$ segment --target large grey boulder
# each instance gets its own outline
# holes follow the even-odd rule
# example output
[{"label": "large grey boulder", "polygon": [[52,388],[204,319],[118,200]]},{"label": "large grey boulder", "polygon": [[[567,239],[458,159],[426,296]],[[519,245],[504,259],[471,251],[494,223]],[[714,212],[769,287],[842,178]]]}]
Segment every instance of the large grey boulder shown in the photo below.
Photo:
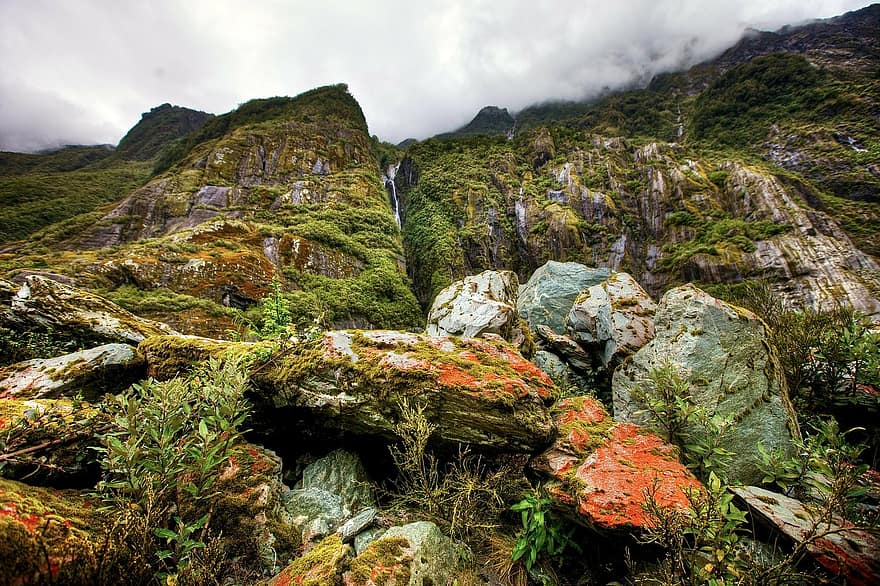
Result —
[{"label": "large grey boulder", "polygon": [[[651,397],[651,386],[643,384],[649,372],[667,364],[676,368],[688,382],[691,399],[711,416],[716,415],[733,423],[725,440],[725,447],[735,455],[728,468],[729,480],[734,483],[753,484],[760,481],[762,474],[756,465],[759,441],[768,451],[779,450],[790,454],[793,450],[792,438],[800,436],[796,418],[788,397],[785,380],[774,350],[768,344],[764,323],[752,313],[719,301],[691,284],[669,290],[658,305],[655,321],[655,338],[615,371],[612,384],[615,420],[646,424],[651,422],[645,412],[646,400]],[[649,395],[640,398],[634,391],[637,386]],[[692,427],[687,430],[699,434],[700,428]]]},{"label": "large grey boulder", "polygon": [[517,306],[519,313],[529,324],[533,330],[538,325],[548,325],[556,334],[566,334],[565,321],[576,298],[582,290],[605,281],[610,276],[610,270],[603,268],[590,268],[576,262],[564,262],[549,261],[544,265],[538,268],[524,285],[520,288]]},{"label": "large grey boulder", "polygon": [[86,400],[95,400],[107,393],[116,393],[146,376],[145,361],[138,356],[134,347],[126,344],[107,344],[101,346],[49,359],[34,359],[0,368],[0,398],[33,399],[55,398],[81,393]]},{"label": "large grey boulder", "polygon": [[472,338],[485,333],[493,333],[517,345],[521,344],[525,337],[521,329],[516,306],[519,283],[516,274],[511,271],[488,271],[466,277],[441,290],[435,299],[428,315],[426,332],[429,336],[450,335]]},{"label": "large grey boulder", "polygon": [[577,297],[567,317],[567,328],[571,337],[583,347],[595,351],[604,367],[614,367],[626,357],[634,353],[653,338],[656,304],[632,276],[626,273],[612,273],[608,279],[581,292]]},{"label": "large grey boulder", "polygon": [[96,343],[124,343],[136,345],[149,336],[178,333],[165,324],[138,317],[106,299],[90,292],[37,275],[30,275],[14,294],[10,296],[7,305],[0,306],[0,325],[15,330],[30,328],[50,328],[61,337],[92,341]]},{"label": "large grey boulder", "polygon": [[413,586],[452,584],[462,565],[464,550],[450,538],[445,536],[435,524],[427,521],[420,521],[401,526],[392,527],[379,538],[368,545],[351,563],[350,570],[344,576],[344,584],[356,585],[365,584],[397,584]]},{"label": "large grey boulder", "polygon": [[303,542],[308,543],[327,535],[342,527],[346,521],[369,509],[373,509],[374,517],[376,501],[373,490],[362,464],[357,456],[344,450],[335,450],[326,456],[309,465],[304,471],[302,479],[295,488],[284,494],[282,498],[284,507],[289,515],[293,526],[299,531]]}]

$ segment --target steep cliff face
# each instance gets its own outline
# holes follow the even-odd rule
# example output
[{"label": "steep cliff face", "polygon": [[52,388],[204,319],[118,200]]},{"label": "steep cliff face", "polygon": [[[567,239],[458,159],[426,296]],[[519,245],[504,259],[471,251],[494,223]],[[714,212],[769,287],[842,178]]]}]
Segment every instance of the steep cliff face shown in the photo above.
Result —
[{"label": "steep cliff face", "polygon": [[[213,313],[214,328],[230,327],[230,315],[223,307],[245,309],[266,295],[273,278],[294,296],[294,317],[302,323],[317,319],[336,326],[409,328],[421,324],[418,306],[407,285],[400,236],[380,177],[379,164],[360,108],[343,85],[316,89],[298,97],[257,100],[214,120],[176,147],[182,157],[171,167],[131,193],[85,230],[60,244],[61,250],[42,258],[44,265],[75,278],[80,285],[106,291],[122,303],[132,296],[131,284],[139,291],[161,290],[192,298],[185,304],[190,312],[181,322],[177,311],[158,303],[139,306],[149,316],[167,320],[183,330],[204,332],[210,321],[204,312]],[[27,256],[9,264],[28,267]],[[192,299],[207,300],[214,305],[200,305]]]},{"label": "steep cliff face", "polygon": [[763,277],[776,281],[778,290],[793,302],[826,307],[844,299],[860,310],[875,314],[880,310],[877,260],[859,250],[832,216],[809,205],[809,199],[821,200],[820,194],[798,189],[766,165],[714,156],[702,157],[692,149],[671,143],[638,143],[555,127],[538,129],[509,140],[485,138],[454,141],[428,141],[412,148],[397,177],[405,205],[404,231],[411,273],[422,303],[453,279],[489,268],[512,268],[524,278],[547,260],[574,261],[629,272],[655,296],[673,284],[690,281],[713,285]]}]

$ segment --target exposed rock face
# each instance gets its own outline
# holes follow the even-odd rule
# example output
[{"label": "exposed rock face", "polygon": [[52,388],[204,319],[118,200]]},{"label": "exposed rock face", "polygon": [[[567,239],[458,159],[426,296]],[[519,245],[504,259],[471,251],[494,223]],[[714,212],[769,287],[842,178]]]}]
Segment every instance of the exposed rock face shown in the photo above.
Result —
[{"label": "exposed rock face", "polygon": [[98,342],[137,344],[149,336],[177,333],[167,325],[138,317],[107,300],[92,293],[39,276],[33,275],[26,278],[24,283],[12,297],[8,308],[0,308],[0,324],[13,329],[33,327],[51,328],[61,336]]},{"label": "exposed rock face", "polygon": [[[427,418],[442,423],[437,429],[438,439],[516,451],[528,451],[548,445],[554,428],[544,403],[552,403],[557,391],[549,377],[502,340],[448,338],[379,330],[373,331],[330,331],[316,344],[299,344],[255,371],[252,377],[260,403],[256,409],[294,408],[305,411],[320,425],[392,437],[395,423],[399,420],[401,401],[424,405]],[[139,345],[153,375],[165,379],[179,372],[181,365],[200,358],[256,352],[260,344],[240,344],[188,337],[154,337]]]},{"label": "exposed rock face", "polygon": [[519,284],[516,274],[510,271],[484,271],[478,275],[468,276],[444,289],[436,297],[428,315],[427,334],[432,336],[445,335],[461,336],[466,338],[477,337],[484,333],[496,334],[516,345],[520,344],[525,338],[520,326],[516,307]]},{"label": "exposed rock face", "polygon": [[580,292],[589,287],[600,283],[609,277],[608,269],[596,269],[572,262],[562,263],[554,261],[549,261],[534,272],[520,290],[517,306],[520,314],[534,330],[539,325],[545,325],[558,334],[566,334],[565,320],[575,300]]},{"label": "exposed rock face", "polygon": [[401,526],[392,527],[378,539],[367,546],[365,550],[352,561],[350,571],[344,574],[343,583],[347,586],[377,586],[381,584],[392,584],[404,586],[422,586],[426,584],[451,584],[461,565],[464,553],[450,538],[446,537],[434,523],[422,521]]},{"label": "exposed rock face", "polygon": [[647,415],[639,412],[647,406],[633,393],[636,386],[651,392],[642,382],[649,371],[668,364],[678,368],[689,384],[692,401],[710,414],[732,421],[734,425],[726,437],[725,448],[736,454],[728,468],[731,483],[759,482],[762,476],[755,463],[759,441],[766,449],[792,452],[792,438],[799,436],[796,419],[789,401],[784,377],[773,349],[768,346],[764,323],[751,313],[720,301],[691,285],[671,289],[658,304],[655,323],[655,338],[615,371],[613,378],[614,415],[616,420],[646,423]]},{"label": "exposed rock face", "polygon": [[135,348],[126,344],[109,344],[49,359],[33,359],[0,369],[0,398],[32,399],[53,398],[81,393],[86,400],[95,400],[107,393],[115,393],[144,378],[146,370],[144,360],[137,355]]},{"label": "exposed rock face", "polygon": [[625,357],[634,353],[652,339],[654,334],[653,318],[656,305],[650,297],[628,273],[612,273],[607,280],[598,285],[593,285],[578,295],[568,315],[567,324],[571,337],[583,347],[597,352],[603,365],[607,368],[619,364]]},{"label": "exposed rock face", "polygon": [[870,586],[880,582],[880,540],[875,534],[863,529],[857,529],[848,522],[838,519],[821,519],[815,510],[795,499],[754,486],[732,487],[734,493],[747,504],[752,513],[763,523],[770,526],[798,544],[807,538],[814,539],[806,548],[814,559],[833,575],[845,578],[847,583],[857,586]]},{"label": "exposed rock face", "polygon": [[[375,506],[376,502],[372,489],[362,464],[356,455],[342,450],[336,450],[308,466],[304,471],[302,479],[294,489],[284,494],[284,505],[294,524],[301,533],[303,544],[324,536],[336,529],[345,521],[362,512]],[[351,535],[343,541],[348,541],[355,535]]]},{"label": "exposed rock face", "polygon": [[599,402],[591,397],[583,396],[563,399],[552,410],[560,434],[553,446],[532,461],[532,467],[552,478],[550,489],[556,506],[580,523],[602,530],[641,530],[650,527],[653,522],[644,509],[646,493],[650,492],[660,507],[676,507],[685,511],[690,504],[688,492],[700,493],[703,485],[677,460],[677,450],[649,431],[629,423],[615,423]]}]

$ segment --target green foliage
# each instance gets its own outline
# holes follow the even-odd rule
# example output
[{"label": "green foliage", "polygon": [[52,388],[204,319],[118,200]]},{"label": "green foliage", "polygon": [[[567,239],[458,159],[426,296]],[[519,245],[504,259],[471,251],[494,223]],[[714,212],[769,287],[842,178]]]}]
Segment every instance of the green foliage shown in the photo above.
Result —
[{"label": "green foliage", "polygon": [[470,455],[466,449],[461,449],[456,459],[444,466],[429,447],[429,441],[436,426],[427,419],[423,406],[412,406],[404,401],[400,406],[401,418],[394,430],[400,442],[389,449],[398,472],[391,494],[397,505],[410,508],[447,527],[452,536],[467,539],[483,539],[486,531],[497,527],[507,499],[522,486],[505,465],[494,470],[485,465],[480,457]]},{"label": "green foliage", "polygon": [[154,289],[141,289],[133,285],[124,285],[116,289],[100,292],[103,296],[131,312],[140,315],[155,313],[172,313],[195,309],[199,309],[214,317],[230,317],[237,315],[236,311],[213,301],[175,292],[167,288],[162,287]]},{"label": "green foliage", "polygon": [[98,449],[106,476],[98,485],[99,494],[110,511],[124,512],[136,507],[149,522],[151,531],[163,544],[151,543],[157,559],[152,560],[157,577],[170,583],[191,571],[190,565],[199,560],[199,550],[204,549],[209,538],[217,480],[241,434],[239,427],[247,416],[248,406],[243,396],[247,381],[246,371],[235,360],[222,363],[212,360],[188,378],[159,382],[148,380],[109,400],[108,407],[113,418],[113,428],[101,436],[102,444]]},{"label": "green foliage", "polygon": [[719,255],[723,249],[731,249],[741,252],[753,252],[755,248],[755,241],[766,240],[789,230],[790,226],[769,221],[748,221],[737,218],[725,218],[720,220],[699,222],[688,212],[675,212],[669,217],[676,216],[671,221],[680,225],[694,226],[696,230],[695,237],[687,241],[663,245],[664,254],[658,264],[665,270],[678,270],[695,255],[700,254]]},{"label": "green foliage", "polygon": [[522,560],[528,571],[535,566],[540,556],[552,559],[561,556],[568,546],[578,547],[571,540],[572,529],[565,530],[561,521],[554,516],[550,507],[551,499],[534,494],[530,494],[511,507],[512,511],[520,513],[522,528],[517,534],[517,541],[511,554],[512,561]]},{"label": "green foliage", "polygon": [[0,367],[35,358],[50,358],[81,350],[85,347],[82,342],[60,336],[50,327],[39,329],[30,329],[26,331],[18,331],[0,326]]},{"label": "green foliage", "polygon": [[709,414],[704,407],[697,404],[692,399],[689,382],[674,364],[665,363],[647,373],[643,381],[631,389],[632,397],[644,407],[639,413],[647,417],[649,425],[667,442],[680,447],[685,464],[704,480],[714,476],[724,478],[726,469],[734,454],[724,448],[726,436],[733,426],[733,422],[716,414]]},{"label": "green foliage", "polygon": [[284,335],[289,335],[292,322],[291,315],[287,301],[283,297],[280,283],[274,279],[271,284],[271,289],[269,295],[261,301],[262,321],[259,331],[259,336],[263,339],[274,339]]},{"label": "green foliage", "polygon": [[0,243],[22,239],[51,224],[93,211],[105,204],[119,200],[132,190],[144,184],[149,176],[146,163],[117,161],[102,167],[100,163],[67,171],[36,171],[24,174],[0,176],[0,201],[4,201],[0,213]]}]

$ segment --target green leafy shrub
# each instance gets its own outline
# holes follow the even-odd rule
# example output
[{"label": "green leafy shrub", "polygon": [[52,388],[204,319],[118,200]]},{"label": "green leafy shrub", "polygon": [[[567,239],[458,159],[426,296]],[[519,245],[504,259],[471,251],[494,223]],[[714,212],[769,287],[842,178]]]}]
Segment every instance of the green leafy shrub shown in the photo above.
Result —
[{"label": "green leafy shrub", "polygon": [[247,416],[248,406],[243,394],[247,381],[246,371],[235,361],[220,362],[212,360],[188,377],[162,382],[148,380],[109,400],[108,408],[113,418],[113,428],[101,436],[102,443],[98,450],[106,477],[98,484],[98,493],[110,511],[128,514],[133,510],[138,511],[135,526],[151,530],[153,541],[143,534],[135,535],[136,540],[155,553],[155,559],[148,560],[158,579],[171,583],[195,580],[205,561],[217,555],[214,550],[204,551],[212,536],[211,523],[217,481],[234,445],[242,437],[239,427]]},{"label": "green leafy shrub", "polygon": [[512,560],[516,561],[522,559],[527,570],[531,570],[542,556],[551,559],[561,556],[569,545],[577,547],[571,540],[571,530],[565,531],[562,521],[555,517],[550,508],[551,499],[534,494],[530,494],[510,508],[513,512],[519,512],[522,525],[521,529],[517,534],[517,541],[511,554]]}]

